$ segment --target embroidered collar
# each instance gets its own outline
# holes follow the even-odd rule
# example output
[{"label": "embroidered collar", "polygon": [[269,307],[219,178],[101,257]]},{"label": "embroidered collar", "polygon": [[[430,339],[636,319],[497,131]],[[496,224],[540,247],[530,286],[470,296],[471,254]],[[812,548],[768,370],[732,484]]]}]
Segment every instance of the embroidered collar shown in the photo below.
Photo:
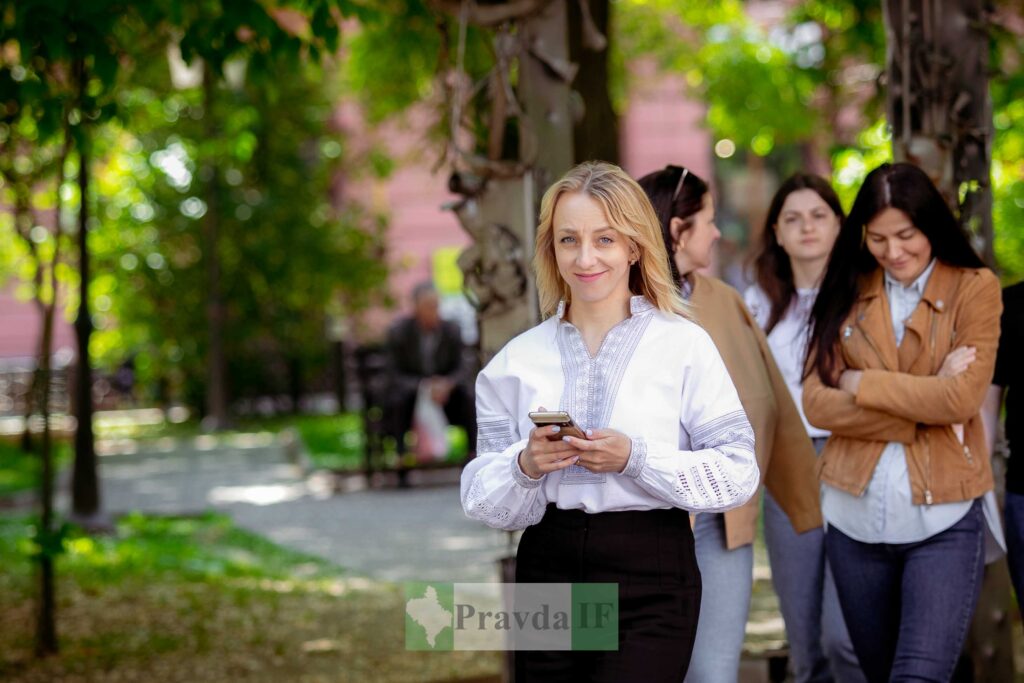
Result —
[{"label": "embroidered collar", "polygon": [[[630,315],[635,316],[655,309],[654,305],[642,295],[635,295],[630,298],[629,304],[630,306]],[[567,307],[567,301],[561,300],[558,305],[555,317],[560,321],[564,319],[565,314]]]}]

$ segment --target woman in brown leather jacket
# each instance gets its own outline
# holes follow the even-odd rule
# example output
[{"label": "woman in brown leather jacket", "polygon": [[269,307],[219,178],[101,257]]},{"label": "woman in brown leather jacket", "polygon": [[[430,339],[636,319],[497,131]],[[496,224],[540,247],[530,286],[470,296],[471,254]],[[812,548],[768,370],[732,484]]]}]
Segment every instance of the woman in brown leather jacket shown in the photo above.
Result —
[{"label": "woman in brown leather jacket", "polygon": [[983,574],[985,520],[995,521],[991,492],[992,474],[979,411],[993,374],[1001,307],[999,282],[984,266],[926,173],[909,164],[885,164],[868,174],[838,238],[813,310],[803,402],[808,421],[832,433],[820,460],[826,550],[853,645],[869,681],[949,681],[974,613]]}]

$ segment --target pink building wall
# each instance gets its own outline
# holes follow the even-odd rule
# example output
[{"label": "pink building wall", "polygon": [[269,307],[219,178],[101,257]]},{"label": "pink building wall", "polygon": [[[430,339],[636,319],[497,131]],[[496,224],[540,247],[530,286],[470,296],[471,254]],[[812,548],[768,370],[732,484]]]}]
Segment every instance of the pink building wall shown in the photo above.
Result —
[{"label": "pink building wall", "polygon": [[[0,369],[34,362],[39,342],[40,324],[38,311],[31,302],[22,300],[16,297],[13,284],[0,288]],[[55,353],[68,358],[73,357],[75,343],[73,327],[57,312],[53,349]]]}]

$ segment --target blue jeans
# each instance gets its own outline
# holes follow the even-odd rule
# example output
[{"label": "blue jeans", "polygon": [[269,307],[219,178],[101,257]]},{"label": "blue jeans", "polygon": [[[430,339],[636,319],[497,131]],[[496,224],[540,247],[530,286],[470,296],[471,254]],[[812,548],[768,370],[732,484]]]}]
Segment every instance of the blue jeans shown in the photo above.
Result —
[{"label": "blue jeans", "polygon": [[826,533],[826,551],[851,639],[867,678],[871,683],[893,681],[923,681],[948,682],[954,672],[980,593],[984,564],[984,517],[980,502],[976,500],[964,518],[948,529],[919,542],[901,544],[863,543],[850,538],[832,526]]},{"label": "blue jeans", "polygon": [[723,514],[702,513],[697,515],[694,527],[695,550],[703,587],[696,637],[688,671],[685,678],[686,683],[720,683],[737,681],[738,673],[751,597],[753,572],[753,545],[747,545],[731,550],[727,550]]},{"label": "blue jeans", "polygon": [[1006,491],[1004,513],[1008,563],[1012,581],[1019,605],[1024,598],[1024,495]]},{"label": "blue jeans", "polygon": [[797,534],[786,514],[766,489],[764,501],[764,533],[772,575],[773,586],[778,597],[788,639],[790,664],[795,683],[862,683],[866,680],[861,670],[844,621],[831,572],[825,559],[824,532],[819,528]]}]

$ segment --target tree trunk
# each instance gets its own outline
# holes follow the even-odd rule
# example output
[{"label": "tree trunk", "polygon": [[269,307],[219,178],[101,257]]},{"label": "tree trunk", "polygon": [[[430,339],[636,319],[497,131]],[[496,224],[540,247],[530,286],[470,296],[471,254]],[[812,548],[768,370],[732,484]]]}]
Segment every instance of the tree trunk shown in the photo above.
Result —
[{"label": "tree trunk", "polygon": [[895,160],[915,163],[928,173],[959,217],[961,224],[971,236],[975,248],[990,267],[994,267],[991,179],[991,146],[994,130],[988,86],[988,60],[990,45],[988,22],[991,4],[985,0],[886,0],[888,115],[893,133],[893,152]]},{"label": "tree trunk", "polygon": [[[539,198],[551,183],[567,171],[573,164],[573,125],[570,102],[570,84],[575,74],[575,68],[569,60],[567,45],[568,18],[565,0],[552,0],[542,11],[522,21],[520,27],[530,52],[521,56],[519,66],[519,96],[525,111],[524,132],[520,135],[522,160],[532,162]],[[533,235],[531,229],[527,244],[532,247]]]},{"label": "tree trunk", "polygon": [[[203,225],[204,248],[203,252],[206,268],[207,295],[206,314],[208,339],[207,360],[206,415],[204,419],[204,427],[215,430],[223,429],[229,426],[226,358],[224,346],[224,334],[226,326],[226,310],[223,297],[220,255],[219,251],[220,215],[218,163],[215,158],[207,158],[205,162],[207,179],[206,194],[207,211]],[[204,95],[204,115],[207,121],[207,140],[213,141],[218,138],[215,108],[215,74],[208,64],[204,69],[203,91]]]},{"label": "tree trunk", "polygon": [[[93,428],[92,376],[89,349],[92,327],[89,293],[91,274],[88,244],[89,222],[89,167],[91,154],[87,125],[84,121],[78,135],[79,168],[78,181],[80,197],[78,240],[80,302],[74,326],[76,331],[78,362],[76,368],[75,395],[75,414],[77,421],[75,436],[75,455],[72,480],[72,516],[85,526],[102,525],[100,518],[101,504]],[[83,60],[77,59],[75,65],[77,84],[84,90],[87,79]]]},{"label": "tree trunk", "polygon": [[[577,163],[589,160],[602,160],[617,164],[620,158],[619,149],[618,117],[612,105],[609,90],[610,18],[610,0],[568,0],[568,17],[569,59],[580,67],[572,84],[583,104],[582,117],[576,120],[574,128],[574,156]],[[589,18],[583,14],[582,2],[589,6]]]},{"label": "tree trunk", "polygon": [[338,406],[338,412],[342,413],[346,411],[347,403],[347,394],[348,390],[346,361],[347,357],[345,342],[341,340],[331,342],[331,347],[334,370],[335,370],[333,387]]},{"label": "tree trunk", "polygon": [[[56,211],[55,246],[48,272],[50,301],[45,301],[44,287],[45,279],[42,273],[42,262],[38,263],[36,294],[37,308],[40,314],[41,328],[36,377],[32,387],[37,394],[35,401],[42,413],[42,435],[40,447],[41,471],[39,490],[40,521],[38,537],[41,541],[38,568],[39,594],[37,608],[36,653],[38,657],[58,653],[59,645],[56,622],[55,575],[55,562],[53,538],[55,533],[53,508],[54,482],[50,398],[52,370],[51,361],[55,312],[59,301],[56,271],[61,260],[63,201],[60,194],[65,178],[65,167],[70,149],[72,137],[70,128],[65,123],[65,140],[58,163],[56,186]],[[82,193],[82,203],[84,207],[86,194]]]},{"label": "tree trunk", "polygon": [[59,648],[56,624],[55,573],[52,538],[54,533],[53,506],[53,462],[49,399],[49,393],[51,376],[50,357],[51,356],[55,302],[47,306],[42,320],[42,331],[39,355],[39,375],[37,404],[41,408],[43,425],[40,452],[42,469],[40,483],[40,527],[38,534],[44,541],[40,548],[38,572],[39,584],[39,597],[37,609],[36,655],[41,656],[57,653]]},{"label": "tree trunk", "polygon": [[287,361],[288,377],[289,395],[291,402],[291,412],[294,416],[300,414],[300,409],[302,397],[305,392],[305,387],[303,375],[304,367],[301,359],[297,357],[289,357]]},{"label": "tree trunk", "polygon": [[[893,133],[893,151],[895,160],[915,163],[928,173],[956,213],[986,264],[994,267],[990,166],[993,125],[987,78],[989,43],[987,25],[990,3],[980,0],[886,0],[888,114]],[[970,666],[958,667],[957,680],[1013,680],[1013,657],[1008,610],[1010,604],[1009,579],[1004,562],[987,566],[981,596],[965,649]]]}]

